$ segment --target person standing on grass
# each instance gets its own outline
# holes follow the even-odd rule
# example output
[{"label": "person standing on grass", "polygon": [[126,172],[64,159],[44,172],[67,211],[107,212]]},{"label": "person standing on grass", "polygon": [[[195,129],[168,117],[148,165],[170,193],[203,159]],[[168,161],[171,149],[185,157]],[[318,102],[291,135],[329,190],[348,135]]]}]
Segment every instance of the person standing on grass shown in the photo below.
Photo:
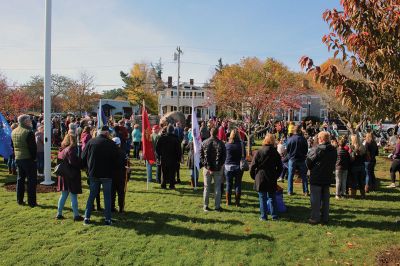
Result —
[{"label": "person standing on grass", "polygon": [[146,162],[146,166],[147,178],[149,181],[152,180],[152,169],[154,165],[156,169],[156,181],[157,183],[161,183],[161,165],[159,161],[158,159],[157,161],[158,155],[157,157],[156,149],[157,143],[160,137],[159,130],[160,132],[160,126],[156,125],[155,124],[152,128],[152,132],[151,136],[153,148],[153,150],[155,154],[156,161],[155,165],[150,164],[147,160]]},{"label": "person standing on grass", "polygon": [[235,205],[238,206],[240,205],[241,193],[242,182],[243,172],[240,168],[240,162],[244,154],[246,154],[245,147],[244,143],[241,140],[237,129],[233,129],[230,133],[229,141],[225,144],[226,150],[226,158],[224,167],[226,180],[226,204],[227,206],[231,205],[231,197],[233,184],[234,184],[235,196]]},{"label": "person standing on grass", "polygon": [[161,136],[158,141],[156,145],[156,152],[161,164],[162,173],[161,188],[166,189],[167,182],[169,185],[169,189],[175,189],[175,175],[178,168],[178,164],[180,164],[182,154],[182,150],[178,139],[174,133],[174,128],[171,124],[167,128],[167,134]]},{"label": "person standing on grass", "polygon": [[116,201],[116,194],[118,194],[118,199],[119,213],[122,213],[124,211],[125,201],[125,197],[126,175],[126,169],[128,156],[125,149],[121,146],[122,144],[120,138],[114,136],[113,140],[118,147],[117,167],[116,167],[112,182],[112,195],[111,206],[112,212],[117,212],[115,201]]},{"label": "person standing on grass", "polygon": [[307,172],[307,168],[305,162],[307,156],[308,150],[308,144],[306,139],[302,136],[301,131],[299,126],[293,126],[292,131],[293,135],[288,138],[286,147],[287,151],[288,167],[288,195],[294,195],[293,188],[293,181],[295,170],[298,169],[302,180],[303,188],[303,193],[305,196],[309,194],[308,187]]},{"label": "person standing on grass", "polygon": [[330,143],[330,135],[328,131],[323,131],[318,134],[318,146],[312,149],[309,153],[306,160],[307,167],[310,169],[311,211],[311,217],[309,221],[310,224],[318,224],[322,219],[322,223],[327,223],[329,218],[329,203],[330,195],[329,188],[331,181],[333,172],[335,168],[337,157],[337,150]]},{"label": "person standing on grass", "polygon": [[271,134],[267,134],[264,139],[261,147],[253,158],[250,168],[250,177],[255,180],[254,189],[258,192],[260,208],[260,221],[267,221],[268,205],[269,205],[270,212],[273,220],[277,220],[278,216],[277,211],[278,211],[276,199],[277,180],[282,171],[282,164],[281,157],[275,147],[275,137]]},{"label": "person standing on grass", "polygon": [[210,133],[211,137],[202,143],[200,154],[200,164],[204,167],[203,171],[204,181],[204,187],[203,200],[204,204],[203,209],[206,212],[210,210],[208,206],[209,204],[209,198],[211,185],[211,181],[214,180],[215,202],[215,211],[222,211],[222,208],[220,207],[221,197],[221,180],[222,176],[223,168],[226,158],[226,150],[225,146],[223,142],[217,138],[218,129],[212,128]]},{"label": "person standing on grass", "polygon": [[379,150],[373,134],[371,133],[367,133],[365,139],[365,147],[367,154],[365,164],[366,179],[365,182],[365,192],[367,193],[370,191],[374,191],[376,188],[376,178],[375,174],[376,158],[379,154]]},{"label": "person standing on grass", "polygon": [[77,195],[82,193],[81,176],[81,161],[78,156],[78,152],[77,141],[75,135],[70,133],[66,134],[64,139],[61,145],[62,149],[59,153],[57,157],[67,163],[70,172],[70,176],[58,176],[58,182],[57,191],[61,192],[61,194],[58,203],[58,209],[56,219],[60,220],[65,218],[62,214],[63,209],[66,201],[69,195],[71,199],[71,205],[74,215],[74,221],[81,221],[84,219],[79,215]]},{"label": "person standing on grass", "polygon": [[20,206],[24,204],[25,180],[27,178],[28,206],[34,207],[37,205],[36,198],[37,174],[36,155],[37,157],[37,148],[35,140],[35,136],[32,130],[32,123],[29,115],[19,115],[18,120],[19,126],[12,131],[12,139],[14,146],[15,159],[18,171],[17,182],[17,202]]},{"label": "person standing on grass", "polygon": [[138,124],[135,124],[132,133],[132,138],[134,150],[133,158],[139,160],[140,158],[139,154],[140,150],[140,147],[142,139],[142,134]]},{"label": "person standing on grass", "polygon": [[400,172],[400,135],[398,135],[397,143],[393,152],[391,155],[392,160],[393,159],[390,169],[391,180],[391,184],[387,187],[391,188],[395,188],[396,186],[395,182],[396,180],[396,173],[399,172]]},{"label": "person standing on grass", "polygon": [[90,219],[94,200],[100,189],[100,183],[103,187],[103,193],[105,210],[104,211],[106,225],[112,225],[111,216],[111,189],[113,176],[117,167],[118,153],[118,148],[114,142],[110,138],[109,128],[107,126],[103,126],[99,135],[88,142],[85,149],[82,154],[82,159],[85,166],[87,166],[88,172],[88,178],[90,181],[90,191],[86,206],[84,224],[90,224]]},{"label": "person standing on grass", "polygon": [[37,147],[37,162],[38,174],[41,176],[43,176],[44,164],[44,126],[40,125],[35,133],[35,139]]},{"label": "person standing on grass", "polygon": [[361,198],[365,198],[365,171],[366,151],[365,147],[361,143],[359,136],[354,134],[355,135],[351,135],[350,157],[351,159],[350,167],[351,171],[351,180],[350,193],[352,197],[355,197],[357,188],[360,190]]},{"label": "person standing on grass", "polygon": [[338,144],[338,148],[336,166],[335,176],[336,180],[336,189],[335,198],[338,199],[345,196],[346,194],[347,181],[348,171],[350,163],[350,155],[347,149],[345,148],[347,144],[347,142],[345,138],[340,138]]}]

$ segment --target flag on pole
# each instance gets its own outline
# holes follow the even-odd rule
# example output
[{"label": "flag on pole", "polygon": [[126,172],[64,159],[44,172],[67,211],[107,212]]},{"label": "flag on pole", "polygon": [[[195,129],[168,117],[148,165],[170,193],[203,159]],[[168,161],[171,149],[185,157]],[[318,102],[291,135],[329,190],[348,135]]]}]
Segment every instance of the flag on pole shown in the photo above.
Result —
[{"label": "flag on pole", "polygon": [[100,98],[99,105],[99,106],[97,114],[97,129],[101,129],[103,126],[107,124],[107,119],[102,109],[102,103]]},{"label": "flag on pole", "polygon": [[143,100],[142,117],[142,144],[143,150],[142,148],[143,154],[143,159],[147,161],[151,164],[154,164],[156,160],[155,161],[155,156],[152,141],[151,135],[152,133],[150,124],[147,111],[146,110],[144,101]]},{"label": "flag on pole", "polygon": [[13,153],[11,138],[11,133],[12,131],[10,126],[4,116],[0,113],[0,154],[3,158],[8,159]]},{"label": "flag on pole", "polygon": [[[193,148],[194,153],[193,155],[194,161],[194,165],[199,171],[200,169],[200,151],[202,142],[201,140],[198,122],[197,120],[196,111],[195,113],[193,98],[192,99],[192,126]],[[197,186],[197,177],[195,177],[194,179],[195,185],[196,188]],[[196,171],[193,172],[196,174]]]}]

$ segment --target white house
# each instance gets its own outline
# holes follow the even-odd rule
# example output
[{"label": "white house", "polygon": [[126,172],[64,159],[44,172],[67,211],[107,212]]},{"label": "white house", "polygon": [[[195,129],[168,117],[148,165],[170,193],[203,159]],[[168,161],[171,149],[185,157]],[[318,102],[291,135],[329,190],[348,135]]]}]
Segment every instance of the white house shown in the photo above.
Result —
[{"label": "white house", "polygon": [[[102,99],[99,101],[99,105],[101,101],[103,112],[104,112],[106,116],[115,115],[121,115],[125,117],[130,117],[134,111],[135,114],[138,114],[140,107],[137,105],[133,105],[128,101],[116,100],[106,99]],[[98,105],[94,111],[96,113],[98,109]]]},{"label": "white house", "polygon": [[[179,87],[179,111],[183,112],[187,118],[192,112],[192,100],[198,119],[201,120],[206,120],[215,115],[216,111],[216,107],[210,90],[204,87],[196,86],[194,84],[194,80],[191,78],[189,83],[183,82]],[[177,86],[172,86],[172,77],[168,77],[168,81],[167,85],[163,90],[158,92],[158,96],[159,114],[161,116],[166,113],[173,111],[177,111],[178,97]]]}]

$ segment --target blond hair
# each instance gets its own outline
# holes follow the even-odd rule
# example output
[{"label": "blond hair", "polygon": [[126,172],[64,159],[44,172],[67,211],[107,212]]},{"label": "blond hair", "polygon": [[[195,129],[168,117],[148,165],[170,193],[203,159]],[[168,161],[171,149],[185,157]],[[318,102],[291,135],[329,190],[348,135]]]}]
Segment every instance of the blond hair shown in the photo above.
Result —
[{"label": "blond hair", "polygon": [[262,145],[275,145],[275,136],[272,134],[268,133],[265,137],[262,143]]},{"label": "blond hair", "polygon": [[366,134],[365,139],[366,142],[369,143],[373,142],[375,139],[374,135],[370,132]]},{"label": "blond hair", "polygon": [[351,149],[355,152],[360,155],[364,155],[366,152],[365,148],[362,144],[358,135],[353,134],[352,136],[351,134]]},{"label": "blond hair", "polygon": [[76,136],[72,136],[74,135],[67,133],[69,134],[66,134],[61,144],[61,147],[64,148],[68,147],[68,146],[72,147],[77,146],[77,141]]},{"label": "blond hair", "polygon": [[240,141],[240,138],[239,133],[237,129],[233,129],[230,134],[229,139],[228,143],[229,142],[230,143],[234,143],[236,140],[236,142]]},{"label": "blond hair", "polygon": [[325,142],[329,142],[330,136],[329,132],[323,131],[318,133],[318,138],[319,140],[323,140]]}]

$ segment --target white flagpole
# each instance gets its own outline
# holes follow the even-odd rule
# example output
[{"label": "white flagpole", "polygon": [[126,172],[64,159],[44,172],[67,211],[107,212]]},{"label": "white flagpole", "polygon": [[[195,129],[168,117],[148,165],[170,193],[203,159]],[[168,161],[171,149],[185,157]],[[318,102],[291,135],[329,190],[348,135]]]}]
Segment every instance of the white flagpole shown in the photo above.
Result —
[{"label": "white flagpole", "polygon": [[[143,158],[144,149],[143,149],[144,147],[143,142],[144,144],[143,138],[145,138],[144,134],[143,136],[144,122],[144,118],[143,114],[145,109],[145,102],[143,99],[142,112],[142,156]],[[146,176],[146,190],[149,190],[149,179],[147,175]],[[147,164],[149,164],[149,161],[147,160],[145,160],[146,172],[147,174]],[[151,172],[150,174],[152,174]]]},{"label": "white flagpole", "polygon": [[45,3],[45,64],[44,87],[44,135],[45,139],[44,144],[44,174],[45,180],[40,184],[47,185],[51,185],[55,182],[51,180],[51,8],[52,0],[46,0]]}]

